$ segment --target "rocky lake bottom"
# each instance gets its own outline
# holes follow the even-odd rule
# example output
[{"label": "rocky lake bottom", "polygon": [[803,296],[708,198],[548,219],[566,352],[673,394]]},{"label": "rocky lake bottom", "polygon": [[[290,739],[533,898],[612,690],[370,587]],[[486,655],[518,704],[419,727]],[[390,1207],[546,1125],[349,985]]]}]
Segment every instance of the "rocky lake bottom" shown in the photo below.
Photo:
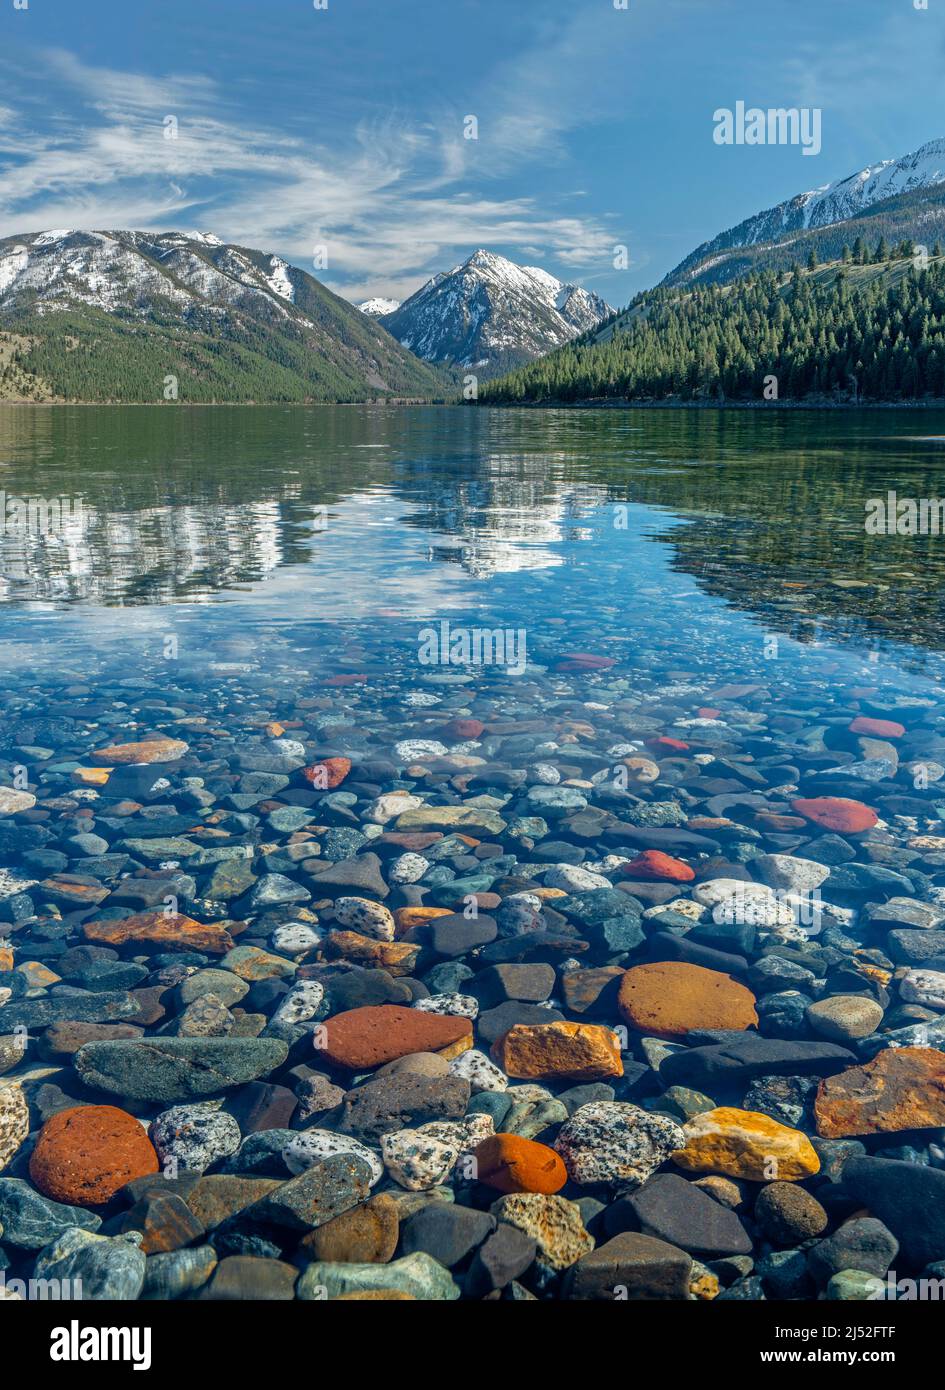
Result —
[{"label": "rocky lake bottom", "polygon": [[[910,1298],[945,1277],[945,695],[932,615],[941,610],[937,572],[881,547],[864,556],[859,485],[820,456],[809,500],[812,422],[769,423],[802,507],[787,521],[783,472],[743,484],[765,423],[598,418],[426,412],[325,414],[310,437],[289,422],[189,421],[186,436],[97,410],[0,428],[10,493],[63,495],[70,468],[85,502],[81,536],[1,538],[0,939],[0,1277],[5,1298],[30,1298],[43,1281],[81,1300],[854,1301]],[[831,449],[857,458],[873,491],[929,458],[887,429],[876,446],[833,419]],[[700,468],[712,497],[700,515],[687,492]],[[515,635],[514,659],[494,660],[500,633]],[[793,533],[771,554],[777,515]]]}]

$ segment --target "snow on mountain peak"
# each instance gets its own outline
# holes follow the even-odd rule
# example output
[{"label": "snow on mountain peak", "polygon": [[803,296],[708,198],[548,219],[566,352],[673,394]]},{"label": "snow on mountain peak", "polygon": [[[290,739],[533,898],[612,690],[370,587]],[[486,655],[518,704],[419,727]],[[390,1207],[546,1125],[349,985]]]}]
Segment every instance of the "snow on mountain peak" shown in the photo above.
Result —
[{"label": "snow on mountain peak", "polygon": [[379,317],[393,312],[400,307],[402,301],[380,297],[376,297],[357,304],[361,312],[372,317]]},{"label": "snow on mountain peak", "polygon": [[484,248],[478,248],[463,263],[436,275],[385,319],[385,325],[401,343],[426,360],[452,363],[489,372],[536,358],[595,326],[613,311],[601,298],[580,287],[564,283],[540,267],[523,266]]}]

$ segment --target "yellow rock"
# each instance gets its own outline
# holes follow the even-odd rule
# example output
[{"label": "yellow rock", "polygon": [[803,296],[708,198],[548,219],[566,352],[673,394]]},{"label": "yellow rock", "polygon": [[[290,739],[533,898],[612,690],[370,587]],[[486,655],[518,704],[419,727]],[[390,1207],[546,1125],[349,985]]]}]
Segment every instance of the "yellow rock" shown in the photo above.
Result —
[{"label": "yellow rock", "polygon": [[83,786],[101,786],[107,784],[110,774],[114,769],[110,767],[94,768],[77,767],[71,774],[73,780]]},{"label": "yellow rock", "polygon": [[494,1058],[509,1076],[521,1079],[557,1078],[589,1081],[624,1075],[619,1044],[612,1030],[601,1025],[556,1020],[548,1024],[532,1025],[515,1025],[498,1040],[492,1049]]},{"label": "yellow rock", "polygon": [[710,1301],[715,1299],[720,1292],[720,1284],[717,1276],[704,1267],[694,1267],[690,1281],[689,1290],[691,1297],[700,1301]]},{"label": "yellow rock", "polygon": [[441,1056],[447,1060],[452,1060],[473,1047],[473,1038],[471,1032],[460,1037],[456,1041],[436,1050]]},{"label": "yellow rock", "polygon": [[693,1172],[711,1172],[758,1182],[804,1180],[820,1170],[819,1158],[806,1135],[783,1125],[764,1114],[727,1107],[721,1107],[697,1116],[683,1128],[687,1141],[684,1148],[674,1153],[671,1158],[678,1166]]}]

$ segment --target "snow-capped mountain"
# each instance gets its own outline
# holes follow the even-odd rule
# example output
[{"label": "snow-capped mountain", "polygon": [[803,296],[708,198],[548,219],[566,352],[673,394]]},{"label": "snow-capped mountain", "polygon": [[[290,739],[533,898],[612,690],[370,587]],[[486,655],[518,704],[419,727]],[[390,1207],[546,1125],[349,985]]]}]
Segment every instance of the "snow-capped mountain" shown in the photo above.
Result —
[{"label": "snow-capped mountain", "polygon": [[[900,206],[890,204],[892,212],[906,211],[904,226],[917,221],[913,208],[922,201],[920,195],[927,191],[937,204],[945,198],[945,138],[931,140],[914,152],[897,159],[887,159],[865,167],[847,177],[797,195],[734,226],[697,248],[667,279],[667,283],[676,284],[697,279],[728,278],[723,272],[736,252],[803,240],[806,253],[810,232],[870,217],[873,209],[897,199]],[[922,226],[915,225],[916,236]],[[735,258],[740,267],[743,258]]]},{"label": "snow-capped mountain", "polygon": [[437,275],[390,314],[383,316],[382,323],[403,345],[427,361],[471,368],[490,376],[542,355],[597,325],[614,311],[598,296],[576,285],[566,284],[540,268],[523,266],[480,248],[461,265]]},{"label": "snow-capped mountain", "polygon": [[[431,396],[443,391],[434,373],[393,340],[383,327],[281,257],[226,243],[209,232],[50,231],[0,239],[0,335],[17,335],[18,380],[0,380],[0,395],[30,393],[28,377],[41,396],[98,399],[164,399],[164,376],[174,376],[181,399],[363,399],[387,394]],[[75,345],[63,351],[64,339]]]},{"label": "snow-capped mountain", "polygon": [[361,303],[357,306],[361,312],[371,317],[379,317],[395,312],[400,306],[401,301],[380,297],[376,297]]}]

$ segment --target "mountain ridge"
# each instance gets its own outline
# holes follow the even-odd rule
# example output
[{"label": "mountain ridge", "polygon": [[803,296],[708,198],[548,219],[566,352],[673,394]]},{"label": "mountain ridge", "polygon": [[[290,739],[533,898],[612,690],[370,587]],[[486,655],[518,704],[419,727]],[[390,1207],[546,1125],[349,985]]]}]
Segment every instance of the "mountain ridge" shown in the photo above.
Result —
[{"label": "mountain ridge", "polygon": [[539,267],[521,265],[479,247],[467,260],[447,271],[439,272],[390,314],[382,315],[381,322],[402,344],[424,360],[469,369],[486,378],[544,354],[593,327],[613,312],[603,299],[581,287],[563,282]]},{"label": "mountain ridge", "polygon": [[859,234],[874,244],[881,234],[891,241],[910,237],[931,242],[945,234],[945,138],[937,137],[898,159],[881,160],[841,179],[798,194],[742,220],[697,247],[660,281],[667,286],[730,282],[748,271],[764,268],[784,269],[813,252],[822,260],[832,259]]},{"label": "mountain ridge", "polygon": [[435,370],[404,349],[380,325],[283,257],[230,243],[207,232],[76,231],[55,229],[0,239],[0,397],[86,400],[357,401],[382,397],[439,399],[450,389]]}]

